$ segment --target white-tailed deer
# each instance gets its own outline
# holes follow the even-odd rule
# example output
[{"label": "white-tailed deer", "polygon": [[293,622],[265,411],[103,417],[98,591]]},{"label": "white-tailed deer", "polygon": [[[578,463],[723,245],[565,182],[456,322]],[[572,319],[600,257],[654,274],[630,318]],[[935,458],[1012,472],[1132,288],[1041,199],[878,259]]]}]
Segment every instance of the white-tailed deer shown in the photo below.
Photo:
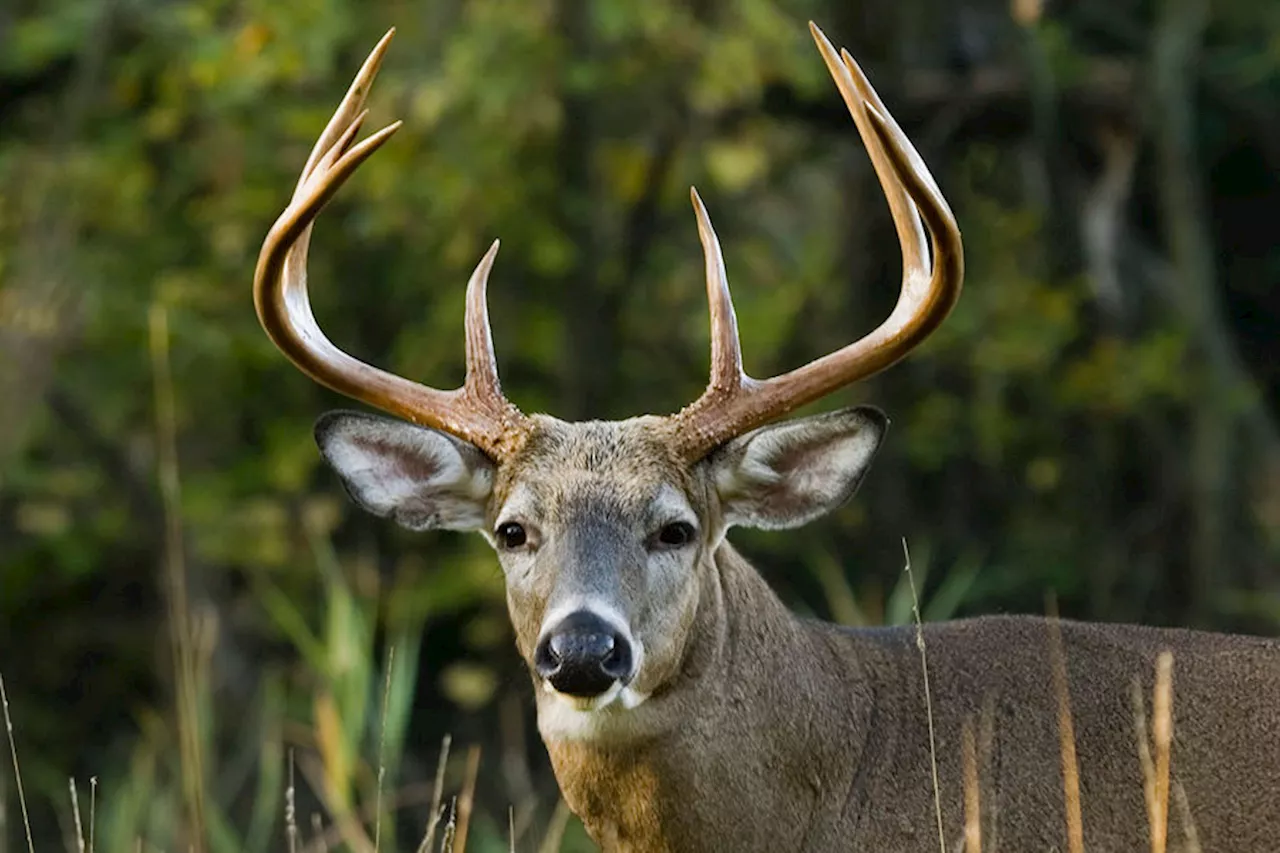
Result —
[{"label": "white-tailed deer", "polygon": [[[710,384],[699,399],[676,415],[579,424],[521,412],[501,393],[486,310],[486,283],[498,248],[495,241],[467,284],[465,385],[456,390],[431,389],[362,363],[333,346],[315,323],[307,298],[306,261],[312,222],[339,187],[398,128],[397,123],[356,144],[362,106],[391,34],[375,48],[312,152],[289,205],[271,229],[258,259],[254,292],[259,319],[275,344],[313,380],[405,420],[342,412],[322,416],[315,431],[322,452],[359,506],[413,529],[479,530],[494,547],[505,573],[510,617],[536,690],[539,727],[567,802],[603,847],[621,850],[813,850],[922,851],[938,847],[933,761],[946,848],[981,850],[1042,851],[1083,844],[1096,852],[1148,849],[1149,813],[1167,801],[1170,848],[1238,853],[1280,850],[1280,643],[1264,639],[1017,617],[982,618],[925,626],[936,750],[931,750],[921,660],[913,629],[848,630],[794,617],[725,538],[730,527],[788,528],[804,524],[851,498],[884,435],[887,419],[877,410],[857,407],[769,426],[770,421],[898,361],[937,327],[957,300],[963,275],[961,237],[951,212],[929,172],[854,60],[811,30],[873,162],[893,215],[905,262],[901,295],[889,319],[863,339],[785,375],[761,381],[745,376],[719,244],[696,192],[692,201],[705,256],[712,331]],[[1144,705],[1157,655],[1167,648],[1176,656],[1176,735],[1168,794],[1145,768]]]}]

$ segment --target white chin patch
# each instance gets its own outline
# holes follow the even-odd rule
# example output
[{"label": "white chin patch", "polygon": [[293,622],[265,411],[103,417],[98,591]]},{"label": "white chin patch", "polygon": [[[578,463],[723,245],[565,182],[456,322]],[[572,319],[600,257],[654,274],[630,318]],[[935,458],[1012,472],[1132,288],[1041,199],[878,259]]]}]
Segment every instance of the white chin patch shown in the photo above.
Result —
[{"label": "white chin patch", "polygon": [[595,697],[577,697],[560,693],[544,680],[542,687],[544,694],[538,701],[538,728],[543,737],[558,740],[586,740],[604,738],[614,734],[624,734],[629,727],[628,720],[630,713],[647,700],[648,696],[616,681],[605,693]]}]

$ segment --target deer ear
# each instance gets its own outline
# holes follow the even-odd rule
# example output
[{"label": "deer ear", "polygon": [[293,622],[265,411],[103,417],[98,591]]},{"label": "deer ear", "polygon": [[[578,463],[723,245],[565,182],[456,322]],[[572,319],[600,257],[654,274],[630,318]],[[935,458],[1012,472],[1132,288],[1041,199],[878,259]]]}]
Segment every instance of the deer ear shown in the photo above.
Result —
[{"label": "deer ear", "polygon": [[711,457],[716,485],[727,525],[774,529],[800,526],[838,507],[853,495],[870,464],[887,428],[888,420],[877,408],[857,407],[760,428],[728,442]]},{"label": "deer ear", "polygon": [[315,437],[324,458],[336,470],[355,503],[379,517],[390,517],[403,526],[418,531],[431,529],[474,530],[485,525],[487,502],[492,490],[494,463],[475,446],[442,432],[391,419],[354,412],[337,411],[324,414],[315,425]]}]

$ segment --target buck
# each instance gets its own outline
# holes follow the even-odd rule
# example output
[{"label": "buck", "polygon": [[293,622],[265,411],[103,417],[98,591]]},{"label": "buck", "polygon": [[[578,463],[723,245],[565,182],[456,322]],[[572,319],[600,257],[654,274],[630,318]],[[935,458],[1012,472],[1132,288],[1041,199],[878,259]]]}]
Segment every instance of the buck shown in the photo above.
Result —
[{"label": "buck", "polygon": [[[253,291],[258,315],[269,337],[302,372],[333,390],[398,417],[336,411],[322,416],[315,431],[320,450],[360,507],[410,528],[479,531],[498,553],[516,642],[534,683],[539,727],[563,795],[597,842],[610,850],[925,850],[938,847],[996,850],[1145,849],[1155,814],[1177,848],[1236,853],[1280,849],[1280,644],[1272,640],[1178,630],[1048,621],[1037,617],[988,617],[923,626],[928,676],[911,629],[850,630],[793,616],[725,537],[730,527],[792,528],[824,514],[853,496],[886,432],[886,417],[863,406],[775,424],[777,418],[897,362],[937,328],[957,300],[963,276],[962,240],[951,211],[926,167],[849,53],[838,52],[812,24],[812,34],[860,133],[888,200],[905,260],[901,294],[889,318],[865,338],[784,375],[762,381],[745,375],[719,242],[696,191],[691,195],[704,255],[711,322],[711,371],[705,394],[677,414],[575,424],[517,410],[500,389],[486,306],[486,285],[499,243],[487,251],[468,283],[465,309],[466,377],[458,390],[437,390],[385,372],[339,351],[317,327],[307,297],[306,264],[312,221],[345,180],[398,129],[398,121],[356,144],[365,99],[392,33],[376,46],[312,151],[289,205],[270,230],[258,260]],[[1144,696],[1158,656],[1168,649],[1176,660],[1176,733],[1171,782],[1160,806],[1144,766]]]}]

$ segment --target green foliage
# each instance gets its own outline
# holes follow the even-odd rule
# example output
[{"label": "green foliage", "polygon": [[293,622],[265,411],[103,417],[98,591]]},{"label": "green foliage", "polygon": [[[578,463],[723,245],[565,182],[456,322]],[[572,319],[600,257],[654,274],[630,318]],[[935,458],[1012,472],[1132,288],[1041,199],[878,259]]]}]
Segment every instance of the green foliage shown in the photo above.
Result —
[{"label": "green foliage", "polygon": [[[255,320],[249,289],[257,249],[362,56],[390,25],[398,32],[370,103],[369,127],[406,122],[319,218],[311,254],[312,300],[321,325],[341,348],[387,369],[443,388],[462,379],[462,286],[489,242],[503,240],[489,295],[505,389],[520,407],[579,419],[675,410],[701,390],[708,356],[702,269],[687,187],[699,186],[723,242],[750,373],[769,376],[842,346],[891,310],[901,269],[883,199],[804,25],[811,16],[855,51],[923,154],[957,212],[966,241],[967,287],[951,318],[910,361],[824,404],[877,403],[895,420],[885,449],[857,501],[801,534],[732,534],[797,609],[854,625],[910,619],[900,542],[907,537],[926,619],[998,609],[1038,611],[1051,589],[1067,614],[1275,630],[1280,489],[1273,449],[1250,426],[1267,388],[1238,375],[1229,388],[1241,439],[1226,452],[1228,531],[1210,600],[1194,599],[1187,530],[1199,511],[1188,448],[1200,398],[1225,382],[1203,358],[1205,327],[1169,297],[1169,252],[1149,223],[1164,176],[1150,156],[1140,83],[1116,96],[1099,67],[1143,68],[1149,22],[1079,4],[1021,31],[999,14],[986,63],[1017,55],[1052,78],[1033,118],[1010,116],[1042,91],[986,102],[955,75],[933,101],[915,74],[946,68],[954,3],[912,0],[891,13],[816,0],[756,0],[695,4],[666,0],[446,0],[423,4],[312,0],[173,0],[167,3],[21,0],[0,25],[0,660],[19,716],[32,787],[61,813],[67,774],[101,777],[102,849],[179,848],[188,840],[159,570],[163,545],[146,314],[162,305],[171,320],[184,549],[203,656],[198,702],[209,849],[279,850],[290,749],[306,796],[348,847],[372,832],[380,753],[390,793],[429,781],[439,735],[484,746],[471,849],[503,850],[509,804],[526,850],[553,817],[557,794],[535,748],[524,673],[512,650],[500,571],[479,538],[410,535],[358,513],[323,467],[309,435],[316,414],[342,402],[301,375],[271,346]],[[1280,95],[1280,21],[1267,3],[1219,3],[1204,55],[1203,186],[1214,204],[1232,200],[1213,183],[1240,137],[1264,152]],[[1078,231],[1100,177],[1099,141],[1119,125],[1133,138],[1139,163],[1121,207],[1123,312],[1106,303]],[[420,802],[384,810],[384,847],[413,846],[428,809]],[[1275,248],[1222,286],[1236,296],[1280,271]],[[465,748],[448,765],[449,791],[464,787]],[[49,807],[42,809],[42,838],[58,833]],[[588,849],[573,827],[563,849]]]}]

